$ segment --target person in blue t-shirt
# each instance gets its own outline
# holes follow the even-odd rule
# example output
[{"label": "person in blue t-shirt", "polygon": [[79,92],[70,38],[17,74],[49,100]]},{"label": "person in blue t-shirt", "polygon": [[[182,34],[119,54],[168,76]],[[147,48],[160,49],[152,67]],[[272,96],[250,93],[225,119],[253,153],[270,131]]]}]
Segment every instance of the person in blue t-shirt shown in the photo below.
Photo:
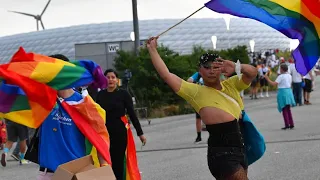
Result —
[{"label": "person in blue t-shirt", "polygon": [[[195,111],[196,115],[196,126],[197,136],[195,142],[196,143],[198,143],[202,141],[201,134],[202,126],[201,119],[200,115],[196,112]],[[189,78],[187,81],[192,83],[196,83],[202,85],[204,85],[203,80],[200,74],[198,73],[200,72],[197,72],[195,73],[190,77]]]},{"label": "person in blue t-shirt", "polygon": [[[67,113],[66,111],[61,108],[54,108],[51,113],[39,128],[38,162],[40,166],[39,172],[37,180],[51,179],[58,166],[65,163],[86,156],[85,147],[85,137],[81,132]],[[57,103],[61,103],[61,100],[68,101],[78,101],[83,99],[81,94],[72,89],[58,91]],[[70,61],[65,56],[59,54],[50,56],[61,60]],[[100,164],[108,164],[98,153]]]},{"label": "person in blue t-shirt", "polygon": [[[201,134],[201,130],[206,130],[206,127],[202,128],[202,124],[200,115],[196,112],[195,111],[196,115],[196,126],[197,136],[195,142],[196,144],[202,141]],[[192,83],[201,84],[199,85],[204,85],[203,79],[200,74],[201,73],[197,72],[195,73],[190,77],[189,77],[187,81]],[[221,74],[220,78],[221,80],[225,80],[226,78],[225,76]]]}]

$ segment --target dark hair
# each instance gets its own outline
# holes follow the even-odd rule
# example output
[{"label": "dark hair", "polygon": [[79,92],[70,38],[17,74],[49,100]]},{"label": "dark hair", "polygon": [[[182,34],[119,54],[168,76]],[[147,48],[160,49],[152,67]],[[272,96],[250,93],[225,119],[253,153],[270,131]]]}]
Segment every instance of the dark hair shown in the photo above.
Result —
[{"label": "dark hair", "polygon": [[214,54],[206,53],[202,55],[199,60],[199,67],[204,64],[211,61],[211,62],[216,61],[218,60],[216,59],[220,57],[219,56],[218,54]]},{"label": "dark hair", "polygon": [[118,78],[118,73],[113,69],[107,69],[104,73],[105,76],[109,73],[111,72],[114,73],[117,78]]},{"label": "dark hair", "polygon": [[288,70],[288,66],[284,63],[280,65],[281,70],[285,72],[289,71]]},{"label": "dark hair", "polygon": [[54,58],[69,62],[70,60],[65,56],[61,54],[56,54],[48,56]]}]

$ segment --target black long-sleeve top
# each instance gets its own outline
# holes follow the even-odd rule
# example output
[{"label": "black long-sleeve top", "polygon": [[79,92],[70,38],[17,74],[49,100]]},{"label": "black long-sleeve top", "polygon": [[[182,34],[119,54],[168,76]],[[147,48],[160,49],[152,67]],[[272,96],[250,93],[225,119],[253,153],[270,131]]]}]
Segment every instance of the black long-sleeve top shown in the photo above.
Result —
[{"label": "black long-sleeve top", "polygon": [[120,118],[126,114],[128,114],[133,125],[136,130],[138,136],[143,135],[143,132],[139,121],[136,115],[134,110],[132,98],[129,93],[125,90],[121,89],[117,89],[112,92],[108,92],[107,90],[103,90],[99,92],[97,96],[96,101],[106,112],[106,125],[108,128],[108,130],[115,132],[120,127],[124,127],[124,124]]}]

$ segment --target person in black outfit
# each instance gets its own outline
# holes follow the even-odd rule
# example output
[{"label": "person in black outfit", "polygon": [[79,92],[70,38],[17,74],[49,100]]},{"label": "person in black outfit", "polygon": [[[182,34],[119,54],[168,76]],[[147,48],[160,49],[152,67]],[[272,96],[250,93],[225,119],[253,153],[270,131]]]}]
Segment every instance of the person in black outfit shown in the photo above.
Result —
[{"label": "person in black outfit", "polygon": [[105,75],[108,80],[108,88],[99,92],[97,96],[96,101],[106,112],[106,126],[108,130],[110,138],[110,152],[113,170],[117,180],[125,180],[124,173],[125,172],[124,165],[125,153],[127,145],[127,130],[124,123],[120,118],[128,114],[133,125],[136,130],[137,134],[140,138],[141,141],[144,145],[146,142],[146,138],[144,137],[142,129],[139,121],[134,111],[132,98],[126,90],[120,89],[117,87],[118,81],[118,75],[113,69],[109,69],[105,71]]}]

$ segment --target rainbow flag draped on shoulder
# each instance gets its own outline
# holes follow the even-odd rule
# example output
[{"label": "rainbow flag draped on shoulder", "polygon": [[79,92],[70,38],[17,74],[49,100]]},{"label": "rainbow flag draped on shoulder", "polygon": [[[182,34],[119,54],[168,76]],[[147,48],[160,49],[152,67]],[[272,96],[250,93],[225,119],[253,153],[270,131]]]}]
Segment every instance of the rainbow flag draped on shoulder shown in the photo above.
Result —
[{"label": "rainbow flag draped on shoulder", "polygon": [[221,13],[225,13],[240,17],[254,19],[263,23],[277,30],[292,39],[298,39],[300,42],[299,46],[294,50],[292,54],[296,62],[296,70],[303,75],[305,75],[314,67],[320,56],[320,1],[318,0],[211,0],[205,4],[206,7],[214,11]]},{"label": "rainbow flag draped on shoulder", "polygon": [[[0,117],[25,125],[32,128],[38,128],[56,106],[57,100],[57,90],[67,89],[84,86],[91,84],[97,88],[104,88],[107,83],[100,66],[93,62],[85,60],[68,62],[33,53],[26,53],[21,47],[9,63],[0,65],[0,77],[3,81],[0,86]],[[105,160],[111,165],[111,158],[109,152],[110,143],[109,139],[109,135],[105,126],[105,111],[86,94],[79,102],[66,102],[62,101],[62,106],[68,113],[78,128],[86,138],[86,148],[87,154],[93,155],[95,163],[98,166],[97,150]]]}]

